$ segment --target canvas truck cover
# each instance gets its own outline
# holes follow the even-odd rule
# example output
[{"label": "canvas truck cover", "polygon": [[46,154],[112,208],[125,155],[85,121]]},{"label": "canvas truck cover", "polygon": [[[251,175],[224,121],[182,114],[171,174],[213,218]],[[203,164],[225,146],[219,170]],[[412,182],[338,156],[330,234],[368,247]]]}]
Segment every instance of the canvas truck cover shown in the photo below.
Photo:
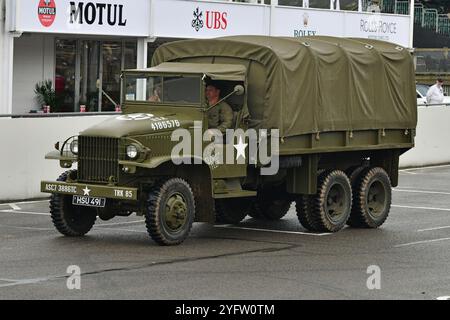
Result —
[{"label": "canvas truck cover", "polygon": [[[246,75],[246,69],[243,65],[229,64],[219,64],[183,63],[169,62],[171,63],[162,63],[155,66],[151,68],[146,69],[146,71],[158,73],[176,73],[199,74],[204,74],[213,80],[245,81]],[[138,72],[142,70],[140,70],[128,70]]]},{"label": "canvas truck cover", "polygon": [[155,66],[165,62],[177,62],[221,64],[241,64],[246,67],[248,88],[248,105],[252,126],[258,128],[279,128],[281,136],[286,137],[311,133],[337,131],[381,129],[412,129],[416,127],[417,117],[415,82],[415,74],[412,57],[408,50],[395,44],[375,40],[318,36],[314,37],[288,38],[261,36],[233,36],[212,39],[179,41],[165,44],[156,49],[151,65]]}]

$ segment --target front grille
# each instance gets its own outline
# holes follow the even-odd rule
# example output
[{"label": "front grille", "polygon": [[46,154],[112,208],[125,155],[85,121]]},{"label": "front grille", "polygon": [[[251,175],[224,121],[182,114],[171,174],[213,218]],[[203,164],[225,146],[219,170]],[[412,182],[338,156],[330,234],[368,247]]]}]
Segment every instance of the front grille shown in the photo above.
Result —
[{"label": "front grille", "polygon": [[114,138],[79,136],[78,143],[79,147],[78,160],[78,180],[82,182],[96,182],[100,183],[117,182],[118,180],[119,166],[118,162],[119,152],[119,140],[115,138]]}]

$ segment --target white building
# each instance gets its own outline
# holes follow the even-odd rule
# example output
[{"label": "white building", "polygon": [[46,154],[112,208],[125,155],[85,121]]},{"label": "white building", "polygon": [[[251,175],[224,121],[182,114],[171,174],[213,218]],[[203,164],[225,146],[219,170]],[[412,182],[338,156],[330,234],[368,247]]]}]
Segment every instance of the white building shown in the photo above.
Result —
[{"label": "white building", "polygon": [[[367,6],[367,1],[356,0],[356,11],[340,10],[346,0],[322,0],[331,4],[328,9],[307,8],[313,1],[280,1],[280,6],[273,0],[270,5],[260,4],[255,0],[238,3],[229,1],[145,0],[0,0],[0,114],[21,114],[40,109],[35,99],[34,88],[37,83],[47,79],[52,80],[59,97],[62,111],[78,111],[81,104],[87,105],[89,111],[114,111],[114,103],[120,103],[120,73],[122,69],[147,67],[155,48],[163,42],[175,39],[212,37],[241,34],[285,36],[326,35],[382,39],[412,48],[412,16],[363,12],[363,2]],[[301,3],[302,7],[287,7],[281,3]]]}]

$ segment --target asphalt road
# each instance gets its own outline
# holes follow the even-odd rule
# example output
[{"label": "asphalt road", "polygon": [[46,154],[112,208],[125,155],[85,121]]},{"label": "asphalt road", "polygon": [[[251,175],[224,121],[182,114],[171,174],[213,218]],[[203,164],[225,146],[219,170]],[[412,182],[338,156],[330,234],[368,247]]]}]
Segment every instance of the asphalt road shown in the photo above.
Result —
[{"label": "asphalt road", "polygon": [[[0,299],[270,299],[444,299],[450,295],[450,165],[432,168],[403,170],[400,177],[400,185],[393,194],[393,205],[389,219],[379,230],[364,230],[347,228],[335,234],[321,234],[307,233],[299,224],[293,210],[283,219],[274,223],[262,222],[249,218],[236,227],[195,224],[191,235],[184,244],[174,247],[159,247],[147,235],[141,217],[117,218],[107,222],[98,222],[93,230],[84,238],[64,238],[55,231],[48,215],[48,203],[44,201],[0,205]],[[66,270],[71,265],[79,266],[81,290],[69,290],[67,283],[77,284]],[[370,290],[366,283],[378,284],[373,278],[379,274],[380,288]]]}]

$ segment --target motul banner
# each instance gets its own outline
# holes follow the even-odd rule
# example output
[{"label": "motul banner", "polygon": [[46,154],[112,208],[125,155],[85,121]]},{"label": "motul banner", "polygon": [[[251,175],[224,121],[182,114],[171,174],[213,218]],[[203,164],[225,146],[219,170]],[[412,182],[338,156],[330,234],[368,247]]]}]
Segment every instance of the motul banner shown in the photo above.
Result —
[{"label": "motul banner", "polygon": [[49,33],[57,33],[99,35],[140,36],[149,37],[150,29],[150,0],[110,0],[88,1],[60,0],[15,0],[15,7],[16,12],[15,19],[10,31]]}]

